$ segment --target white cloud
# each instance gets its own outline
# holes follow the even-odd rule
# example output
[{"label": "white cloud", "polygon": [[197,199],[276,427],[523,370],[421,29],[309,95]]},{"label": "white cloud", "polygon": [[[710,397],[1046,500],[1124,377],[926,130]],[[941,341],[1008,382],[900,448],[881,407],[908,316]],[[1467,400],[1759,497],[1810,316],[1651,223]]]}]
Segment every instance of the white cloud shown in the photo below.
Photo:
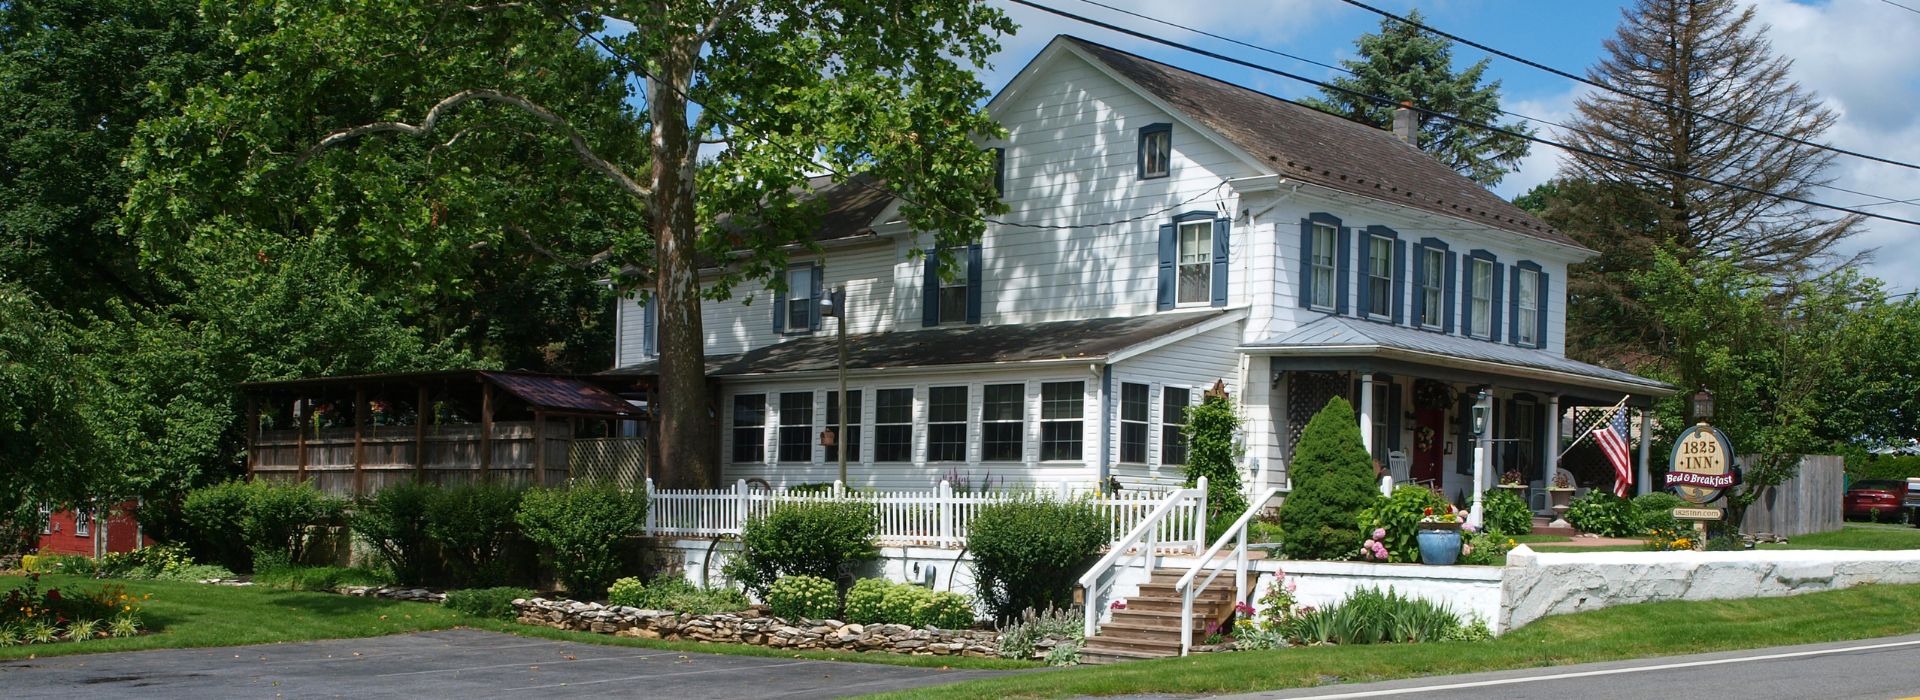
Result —
[{"label": "white cloud", "polygon": [[[1525,192],[1555,177],[1565,154],[1556,147],[1535,143],[1529,150],[1528,156],[1493,189],[1497,195],[1510,199]],[[1570,119],[1575,99],[1587,92],[1587,88],[1578,85],[1561,93],[1542,97],[1514,100],[1502,105],[1504,109],[1545,121],[1564,124]],[[1555,127],[1530,121],[1525,124],[1535,129],[1537,135],[1546,139],[1564,142],[1564,135]]]},{"label": "white cloud", "polygon": [[[1213,0],[1170,3],[1163,0],[1100,0],[1103,4],[1252,43],[1280,46],[1339,10],[1331,4],[1312,0]],[[1002,50],[990,59],[993,66],[980,77],[991,90],[1000,88],[1057,34],[1069,34],[1129,50],[1160,55],[1156,45],[1083,23],[1001,0],[991,2],[1005,10],[1019,28],[1015,35],[1002,39]],[[1046,3],[1072,13],[1174,40],[1194,39],[1197,35],[1088,4],[1056,2]],[[1218,44],[1216,40],[1204,39],[1210,44]]]}]

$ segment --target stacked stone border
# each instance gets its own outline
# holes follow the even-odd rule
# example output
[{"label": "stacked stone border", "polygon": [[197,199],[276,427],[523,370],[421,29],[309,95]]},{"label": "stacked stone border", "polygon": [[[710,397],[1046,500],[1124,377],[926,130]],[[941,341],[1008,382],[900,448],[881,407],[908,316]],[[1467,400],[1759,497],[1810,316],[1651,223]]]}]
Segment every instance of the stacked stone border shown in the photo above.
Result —
[{"label": "stacked stone border", "polygon": [[513,600],[519,623],[637,638],[731,643],[797,650],[834,650],[936,656],[997,657],[999,634],[993,631],[916,628],[899,624],[860,625],[829,619],[788,620],[770,615],[757,608],[739,612],[704,615],[572,601],[537,598]]}]

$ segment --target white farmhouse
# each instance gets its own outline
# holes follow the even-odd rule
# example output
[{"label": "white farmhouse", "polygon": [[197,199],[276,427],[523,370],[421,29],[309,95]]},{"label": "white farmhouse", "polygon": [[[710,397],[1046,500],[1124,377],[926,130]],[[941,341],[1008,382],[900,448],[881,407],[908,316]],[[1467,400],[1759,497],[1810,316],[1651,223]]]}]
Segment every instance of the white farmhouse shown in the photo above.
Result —
[{"label": "white farmhouse", "polygon": [[[925,490],[944,478],[1011,485],[1167,485],[1183,480],[1182,412],[1222,381],[1244,410],[1247,485],[1283,484],[1290,452],[1307,419],[1336,394],[1354,401],[1370,449],[1404,479],[1433,483],[1458,500],[1472,484],[1471,404],[1487,390],[1489,481],[1513,468],[1537,482],[1550,473],[1560,406],[1646,402],[1673,389],[1651,380],[1565,358],[1566,267],[1595,254],[1387,132],[1336,118],[1287,101],[1077,38],[1056,37],[987,107],[1004,127],[1000,180],[1009,211],[959,258],[962,268],[946,278],[914,251],[931,242],[900,224],[891,199],[865,181],[821,185],[832,208],[817,238],[822,254],[795,258],[783,296],[754,284],[734,288],[734,300],[703,307],[710,372],[719,387],[723,481],[756,478],[787,486],[834,481],[839,454],[818,439],[838,415],[836,319],[820,319],[818,298],[844,287],[851,340],[848,453],[851,487]],[[650,309],[629,299],[620,303],[616,374],[647,375],[654,367]]]}]

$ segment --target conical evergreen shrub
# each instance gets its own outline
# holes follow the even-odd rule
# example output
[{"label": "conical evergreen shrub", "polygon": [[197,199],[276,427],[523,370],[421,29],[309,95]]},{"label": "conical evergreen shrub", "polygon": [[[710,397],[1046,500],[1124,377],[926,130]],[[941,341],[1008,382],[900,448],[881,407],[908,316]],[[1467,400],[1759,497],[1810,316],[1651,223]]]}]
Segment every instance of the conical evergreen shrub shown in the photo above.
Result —
[{"label": "conical evergreen shrub", "polygon": [[1354,410],[1344,398],[1335,397],[1306,425],[1288,468],[1294,490],[1286,496],[1278,516],[1284,532],[1283,551],[1291,559],[1349,560],[1355,557],[1364,538],[1359,530],[1358,516],[1379,498],[1369,454],[1363,446]]}]

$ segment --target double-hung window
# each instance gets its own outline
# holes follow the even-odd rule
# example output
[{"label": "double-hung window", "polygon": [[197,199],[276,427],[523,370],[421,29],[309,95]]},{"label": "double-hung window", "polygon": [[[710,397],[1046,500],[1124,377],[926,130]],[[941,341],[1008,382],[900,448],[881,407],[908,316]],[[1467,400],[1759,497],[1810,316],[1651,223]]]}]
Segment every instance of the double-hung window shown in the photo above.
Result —
[{"label": "double-hung window", "polygon": [[1163,390],[1161,464],[1166,465],[1184,465],[1187,461],[1187,446],[1184,436],[1184,429],[1186,422],[1186,411],[1190,402],[1190,389],[1168,387]]},{"label": "double-hung window", "polygon": [[1494,303],[1494,280],[1495,272],[1494,263],[1489,260],[1474,258],[1471,262],[1470,274],[1471,306],[1472,325],[1469,331],[1472,336],[1480,338],[1491,338]]},{"label": "double-hung window", "polygon": [[[846,413],[846,429],[844,435],[836,434],[834,445],[825,447],[825,459],[829,462],[838,463],[840,449],[843,444],[848,451],[847,456],[849,463],[860,460],[862,394],[862,390],[850,390],[848,394]],[[839,432],[840,421],[839,392],[830,390],[827,394],[826,413],[823,421],[829,428]]]},{"label": "double-hung window", "polygon": [[1534,347],[1538,345],[1539,295],[1540,272],[1519,267],[1516,272],[1514,325],[1517,344],[1524,347]]},{"label": "double-hung window", "polygon": [[785,308],[778,311],[785,315],[783,327],[788,332],[806,332],[812,330],[812,321],[814,312],[812,295],[814,288],[814,276],[819,273],[812,265],[793,267],[786,272],[787,286]]},{"label": "double-hung window", "polygon": [[1149,179],[1167,177],[1170,173],[1171,149],[1171,124],[1154,124],[1141,128],[1139,135],[1137,163],[1139,179]]},{"label": "double-hung window", "polygon": [[90,509],[85,507],[77,507],[74,511],[74,529],[72,534],[77,537],[86,537],[90,536],[92,513]]},{"label": "double-hung window", "polygon": [[876,431],[875,460],[881,462],[907,462],[912,460],[913,424],[913,389],[876,389],[876,404],[875,425]]},{"label": "double-hung window", "polygon": [[964,386],[934,387],[929,388],[928,416],[927,460],[931,462],[948,461],[966,461],[968,388]]},{"label": "double-hung window", "polygon": [[940,278],[938,319],[943,323],[963,323],[968,319],[967,308],[970,273],[970,256],[965,254],[955,255],[955,274],[950,278],[944,276]]},{"label": "double-hung window", "polygon": [[41,530],[41,534],[46,535],[52,534],[52,526],[51,519],[53,511],[51,507],[46,504],[42,504],[39,508],[39,514]]},{"label": "double-hung window", "polygon": [[1147,463],[1149,426],[1149,386],[1144,384],[1122,383],[1121,390],[1120,424],[1121,428],[1120,447],[1120,461],[1124,463],[1143,464]]},{"label": "double-hung window", "polygon": [[1085,389],[1084,381],[1042,383],[1041,439],[1041,460],[1045,461],[1082,459],[1084,397]]},{"label": "double-hung window", "polygon": [[1025,384],[990,384],[983,388],[982,435],[982,461],[1024,461],[1024,427]]},{"label": "double-hung window", "polygon": [[782,462],[811,462],[813,454],[813,392],[787,392],[779,394],[778,460]]},{"label": "double-hung window", "polygon": [[1211,302],[1213,255],[1213,222],[1209,220],[1183,222],[1178,225],[1178,235],[1177,304],[1207,304]]},{"label": "double-hung window", "polygon": [[732,440],[732,461],[742,463],[756,463],[765,461],[766,398],[765,394],[745,394],[734,396]]},{"label": "double-hung window", "polygon": [[1368,266],[1368,315],[1377,318],[1391,318],[1393,310],[1394,278],[1394,240],[1385,236],[1369,235],[1367,252]]},{"label": "double-hung window", "polygon": [[1313,308],[1331,310],[1335,307],[1337,274],[1336,251],[1337,228],[1328,224],[1314,223],[1311,235],[1312,239],[1310,268],[1311,282],[1311,303]]},{"label": "double-hung window", "polygon": [[1443,325],[1443,311],[1446,251],[1432,248],[1425,248],[1422,254],[1423,279],[1421,281],[1421,325],[1429,329],[1439,330]]}]

